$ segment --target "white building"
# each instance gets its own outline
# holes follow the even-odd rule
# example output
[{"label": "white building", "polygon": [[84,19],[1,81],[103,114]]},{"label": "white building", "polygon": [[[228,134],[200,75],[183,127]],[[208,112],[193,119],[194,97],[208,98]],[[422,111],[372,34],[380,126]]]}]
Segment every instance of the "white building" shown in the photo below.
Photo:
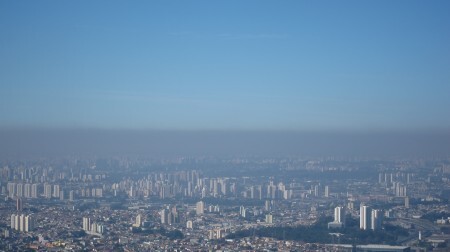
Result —
[{"label": "white building", "polygon": [[334,210],[334,222],[337,223],[343,223],[344,226],[345,224],[345,208],[343,207],[336,207]]},{"label": "white building", "polygon": [[203,201],[199,201],[198,203],[197,201],[196,208],[196,214],[198,215],[202,215],[204,213],[205,203]]},{"label": "white building", "polygon": [[90,231],[91,223],[91,222],[90,218],[86,217],[83,217],[83,230],[88,231]]},{"label": "white building", "polygon": [[14,229],[18,231],[25,232],[29,232],[33,230],[34,228],[34,218],[30,215],[23,215],[25,214],[20,215],[12,214],[11,217],[10,225],[11,229]]},{"label": "white building", "polygon": [[186,222],[186,227],[189,229],[193,229],[193,221],[189,220]]},{"label": "white building", "polygon": [[324,196],[327,197],[329,197],[329,186],[325,186],[325,192]]},{"label": "white building", "polygon": [[140,227],[142,224],[142,218],[141,214],[138,214],[136,217],[134,225],[136,227]]},{"label": "white building", "polygon": [[345,227],[345,208],[343,207],[336,207],[334,210],[334,218],[333,222],[328,223],[328,228],[340,228]]},{"label": "white building", "polygon": [[363,205],[361,205],[360,208],[360,229],[364,230],[368,230],[370,228],[371,216],[371,211],[370,207]]}]

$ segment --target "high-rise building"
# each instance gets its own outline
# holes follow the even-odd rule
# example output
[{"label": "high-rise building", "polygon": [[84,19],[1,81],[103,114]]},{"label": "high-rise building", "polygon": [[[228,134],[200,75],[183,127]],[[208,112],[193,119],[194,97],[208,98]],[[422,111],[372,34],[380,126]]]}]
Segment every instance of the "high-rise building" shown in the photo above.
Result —
[{"label": "high-rise building", "polygon": [[23,214],[21,214],[19,218],[19,231],[24,232],[25,230],[25,215]]},{"label": "high-rise building", "polygon": [[179,218],[178,211],[176,206],[175,206],[173,207],[172,208],[170,212],[171,222],[172,223],[179,223]]},{"label": "high-rise building", "polygon": [[212,182],[212,187],[213,197],[217,197],[218,195],[219,189],[219,185],[217,179],[213,179]]},{"label": "high-rise building", "polygon": [[369,229],[370,228],[371,216],[371,212],[370,207],[363,205],[361,205],[360,208],[360,229],[365,230]]},{"label": "high-rise building", "polygon": [[206,187],[203,187],[201,193],[201,197],[204,198],[207,196],[207,192]]},{"label": "high-rise building", "polygon": [[15,223],[14,228],[16,230],[20,230],[20,215],[14,215],[15,222],[13,223]]},{"label": "high-rise building", "polygon": [[44,184],[44,196],[47,198],[51,198],[52,196],[52,185],[50,184]]},{"label": "high-rise building", "polygon": [[174,217],[173,213],[169,211],[167,215],[167,224],[172,225],[174,222]]},{"label": "high-rise building", "polygon": [[250,198],[253,199],[256,197],[255,188],[255,186],[251,186],[250,189]]},{"label": "high-rise building", "polygon": [[142,223],[142,218],[141,214],[138,214],[135,220],[135,222],[134,226],[136,227],[140,227]]},{"label": "high-rise building", "polygon": [[105,233],[104,232],[104,226],[101,224],[96,224],[96,233],[101,234]]},{"label": "high-rise building", "polygon": [[317,197],[318,197],[320,192],[319,191],[320,187],[319,189],[319,185],[315,185],[314,188],[314,196]]},{"label": "high-rise building", "polygon": [[24,197],[27,198],[31,198],[31,184],[28,184],[28,183],[24,185]]},{"label": "high-rise building", "polygon": [[129,192],[128,193],[130,198],[135,197],[136,193],[134,189],[133,190],[133,186],[131,186]]},{"label": "high-rise building", "polygon": [[53,197],[55,198],[59,198],[60,196],[60,186],[58,185],[53,185]]},{"label": "high-rise building", "polygon": [[265,218],[265,222],[269,224],[272,224],[273,222],[273,218],[272,214],[266,214]]},{"label": "high-rise building", "polygon": [[90,231],[91,225],[91,221],[89,217],[83,217],[83,230],[88,231]]},{"label": "high-rise building", "polygon": [[167,209],[163,209],[160,211],[161,223],[163,224],[167,224],[168,222],[168,211]]},{"label": "high-rise building", "polygon": [[382,222],[383,216],[383,212],[380,210],[373,209],[371,212],[371,229],[373,230],[377,230],[381,229]]},{"label": "high-rise building", "polygon": [[23,199],[19,197],[16,199],[16,210],[18,211],[22,211],[23,209]]},{"label": "high-rise building", "polygon": [[215,231],[213,230],[209,230],[208,232],[208,236],[209,240],[211,240],[215,238]]},{"label": "high-rise building", "polygon": [[228,183],[226,179],[222,179],[218,182],[220,182],[220,186],[221,192],[223,195],[227,195],[228,189]]},{"label": "high-rise building", "polygon": [[247,209],[243,206],[240,206],[240,216],[244,218],[246,218]]},{"label": "high-rise building", "polygon": [[222,230],[220,229],[216,229],[215,233],[216,231],[216,237],[217,239],[221,239],[222,237]]},{"label": "high-rise building", "polygon": [[74,201],[74,192],[72,189],[69,193],[69,201]]},{"label": "high-rise building", "polygon": [[196,214],[198,215],[202,215],[204,213],[205,203],[203,201],[199,201],[198,203],[197,201],[196,208]]},{"label": "high-rise building", "polygon": [[345,227],[345,208],[343,207],[336,207],[334,210],[334,222],[337,223],[342,223]]},{"label": "high-rise building", "polygon": [[273,183],[273,181],[270,181],[270,183],[267,187],[267,197],[271,199],[275,199],[276,197],[277,188]]},{"label": "high-rise building", "polygon": [[329,197],[329,186],[325,186],[325,192],[324,196],[327,197]]},{"label": "high-rise building", "polygon": [[400,182],[395,182],[394,185],[395,195],[398,197],[403,197],[407,196],[407,188],[404,184],[403,186]]},{"label": "high-rise building", "polygon": [[87,217],[83,218],[83,228],[86,232],[87,233],[92,235],[95,234],[100,234],[100,235],[104,233],[104,226],[101,224],[94,222],[91,223],[91,222],[90,218],[85,218]]},{"label": "high-rise building", "polygon": [[266,200],[265,203],[265,211],[270,211],[271,209],[271,204],[269,200]]},{"label": "high-rise building", "polygon": [[34,225],[35,225],[34,219],[31,215],[27,215],[26,217],[25,215],[24,224],[24,230],[25,232],[29,232],[33,230],[34,229]]},{"label": "high-rise building", "polygon": [[11,199],[12,198],[16,195],[16,183],[10,182],[7,185],[8,195]]},{"label": "high-rise building", "polygon": [[31,197],[34,198],[38,198],[38,184],[32,184],[31,189]]},{"label": "high-rise building", "polygon": [[17,185],[16,194],[17,197],[23,197],[23,185],[22,183],[18,183]]},{"label": "high-rise building", "polygon": [[98,197],[103,197],[103,189],[101,188],[96,188],[95,191],[95,196]]},{"label": "high-rise building", "polygon": [[334,218],[333,222],[329,222],[328,224],[328,228],[340,228],[345,227],[345,208],[343,207],[336,207],[334,210]]},{"label": "high-rise building", "polygon": [[16,227],[16,216],[17,215],[13,214],[11,216],[10,228],[13,229],[17,228]]}]

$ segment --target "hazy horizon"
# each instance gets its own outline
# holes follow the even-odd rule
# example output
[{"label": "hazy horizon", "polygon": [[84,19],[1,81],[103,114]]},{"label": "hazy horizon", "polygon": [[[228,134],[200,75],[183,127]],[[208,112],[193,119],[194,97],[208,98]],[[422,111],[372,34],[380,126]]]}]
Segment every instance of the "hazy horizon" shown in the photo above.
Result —
[{"label": "hazy horizon", "polygon": [[1,1],[0,6],[0,128],[1,156],[68,155],[72,154],[161,156],[166,155],[346,155],[350,156],[445,155],[450,152],[450,84],[450,64],[449,1],[354,1],[321,3],[313,1],[197,1],[193,2],[143,1],[124,2],[118,1]]},{"label": "hazy horizon", "polygon": [[120,156],[170,157],[177,156],[214,156],[218,157],[233,156],[250,156],[283,157],[287,156],[308,157],[338,156],[375,158],[382,157],[422,157],[426,156],[447,157],[450,152],[450,131],[380,131],[376,132],[334,131],[228,131],[224,130],[196,131],[159,130],[119,130],[43,129],[2,129],[0,133],[0,150],[3,158],[14,157],[48,157],[74,155],[85,156],[99,156],[103,157]]}]

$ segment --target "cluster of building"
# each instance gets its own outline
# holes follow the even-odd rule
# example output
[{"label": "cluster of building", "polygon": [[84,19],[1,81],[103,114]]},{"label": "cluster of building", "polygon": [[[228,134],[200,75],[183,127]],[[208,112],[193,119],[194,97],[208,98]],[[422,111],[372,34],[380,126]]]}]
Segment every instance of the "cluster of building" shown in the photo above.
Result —
[{"label": "cluster of building", "polygon": [[87,232],[86,233],[93,235],[97,235],[101,236],[104,232],[104,225],[95,222],[91,222],[91,218],[87,217],[83,217],[83,230]]},{"label": "cluster of building", "polygon": [[35,221],[32,215],[16,214],[12,214],[10,219],[11,223],[10,225],[11,229],[13,229],[22,232],[29,232],[33,230],[34,226],[34,221]]},{"label": "cluster of building", "polygon": [[360,207],[360,229],[365,230],[371,229],[373,230],[377,230],[381,229],[381,227],[383,219],[383,214],[382,210],[372,209],[368,206],[363,205],[361,206]]},{"label": "cluster of building", "polygon": [[[442,191],[449,188],[449,179],[445,169],[435,168],[440,164],[433,163],[433,169],[421,170],[423,163],[389,163],[390,167],[384,167],[386,161],[376,165],[380,172],[368,177],[353,178],[353,173],[359,173],[358,163],[351,161],[340,162],[320,161],[288,161],[284,159],[278,162],[271,160],[254,161],[246,172],[255,175],[242,177],[224,173],[215,174],[212,168],[205,169],[179,170],[183,163],[176,163],[176,169],[163,169],[152,171],[127,168],[140,166],[123,162],[122,169],[99,169],[92,165],[85,168],[66,166],[0,167],[1,193],[6,199],[1,205],[0,221],[6,223],[8,236],[20,240],[23,233],[36,237],[42,236],[41,242],[35,246],[63,246],[73,248],[102,248],[112,250],[116,247],[138,250],[154,247],[181,248],[214,249],[218,250],[227,248],[257,250],[267,246],[280,249],[295,249],[309,246],[330,251],[347,248],[297,242],[276,241],[270,238],[245,238],[238,240],[226,239],[229,235],[242,230],[252,230],[264,227],[280,227],[302,225],[312,225],[322,216],[333,216],[333,221],[328,223],[328,229],[347,228],[350,219],[359,219],[359,232],[370,230],[383,232],[384,223],[410,229],[409,236],[398,242],[408,247],[441,234],[441,225],[449,225],[447,217],[433,222],[421,219],[423,215],[435,211],[450,211],[442,201]],[[262,176],[254,167],[268,164],[275,166],[272,174]],[[235,165],[234,169],[245,169],[247,162],[225,161],[225,167]],[[11,238],[0,242],[5,243],[17,245]],[[67,213],[71,218],[55,218]],[[177,237],[171,246],[170,235]],[[69,235],[80,237],[69,239]]]}]

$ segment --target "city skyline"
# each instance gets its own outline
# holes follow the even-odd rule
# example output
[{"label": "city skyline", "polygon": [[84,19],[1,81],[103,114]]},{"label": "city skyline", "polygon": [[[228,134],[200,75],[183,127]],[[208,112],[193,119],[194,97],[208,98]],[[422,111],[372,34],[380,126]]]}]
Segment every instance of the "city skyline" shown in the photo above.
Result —
[{"label": "city skyline", "polygon": [[0,198],[0,251],[256,251],[401,252],[450,251],[450,0],[344,1],[261,0],[197,1],[34,1],[0,1]]}]

